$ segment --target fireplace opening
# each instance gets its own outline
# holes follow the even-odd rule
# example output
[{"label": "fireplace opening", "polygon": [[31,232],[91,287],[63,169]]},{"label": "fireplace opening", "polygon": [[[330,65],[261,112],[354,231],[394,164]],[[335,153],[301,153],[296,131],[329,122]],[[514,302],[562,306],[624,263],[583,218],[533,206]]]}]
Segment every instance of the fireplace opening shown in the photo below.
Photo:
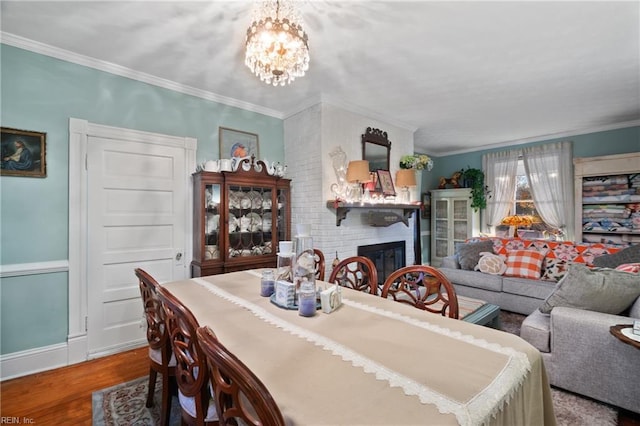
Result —
[{"label": "fireplace opening", "polygon": [[358,246],[357,251],[358,256],[363,256],[372,260],[376,267],[378,276],[378,286],[382,286],[387,277],[396,270],[406,265],[405,241],[394,242],[375,244],[370,245]]}]

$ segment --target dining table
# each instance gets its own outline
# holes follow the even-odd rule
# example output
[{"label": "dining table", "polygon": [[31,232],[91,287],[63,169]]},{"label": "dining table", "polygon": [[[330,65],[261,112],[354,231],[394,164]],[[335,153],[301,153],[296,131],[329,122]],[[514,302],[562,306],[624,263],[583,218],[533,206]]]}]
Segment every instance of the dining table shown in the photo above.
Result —
[{"label": "dining table", "polygon": [[[161,283],[193,313],[200,326],[209,326],[224,345],[249,367],[267,387],[289,425],[555,425],[551,392],[542,358],[538,350],[516,335],[420,310],[412,306],[347,288],[341,288],[342,304],[334,311],[325,314],[321,308],[311,317],[300,316],[297,310],[283,308],[275,304],[270,297],[261,297],[261,270],[256,269]],[[316,280],[319,289],[329,289],[333,284]]]}]

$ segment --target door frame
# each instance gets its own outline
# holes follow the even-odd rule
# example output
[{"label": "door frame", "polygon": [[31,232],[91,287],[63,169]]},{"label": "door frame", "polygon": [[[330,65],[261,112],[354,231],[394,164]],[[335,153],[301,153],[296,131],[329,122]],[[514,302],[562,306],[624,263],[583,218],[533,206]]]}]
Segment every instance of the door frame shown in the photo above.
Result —
[{"label": "door frame", "polygon": [[88,225],[88,202],[87,185],[88,175],[86,165],[88,136],[117,139],[133,139],[137,142],[177,147],[185,150],[184,164],[185,175],[184,180],[186,199],[184,216],[186,219],[184,249],[186,273],[192,259],[193,234],[189,231],[192,227],[192,213],[193,197],[191,173],[195,172],[197,139],[186,137],[179,137],[97,124],[81,119],[69,118],[69,210],[68,237],[69,256],[68,325],[67,350],[68,364],[85,361],[89,358],[87,333],[88,309],[88,284],[87,279],[88,255],[87,251]]}]

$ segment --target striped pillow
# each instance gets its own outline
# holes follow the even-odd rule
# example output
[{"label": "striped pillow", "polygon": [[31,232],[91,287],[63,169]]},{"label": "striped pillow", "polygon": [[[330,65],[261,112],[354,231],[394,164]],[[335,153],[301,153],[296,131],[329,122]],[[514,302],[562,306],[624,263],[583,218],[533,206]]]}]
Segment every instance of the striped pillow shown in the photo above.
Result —
[{"label": "striped pillow", "polygon": [[547,252],[547,250],[542,251],[534,250],[513,250],[507,252],[507,269],[504,275],[507,276],[518,277],[532,279],[540,279],[541,273],[541,266]]}]

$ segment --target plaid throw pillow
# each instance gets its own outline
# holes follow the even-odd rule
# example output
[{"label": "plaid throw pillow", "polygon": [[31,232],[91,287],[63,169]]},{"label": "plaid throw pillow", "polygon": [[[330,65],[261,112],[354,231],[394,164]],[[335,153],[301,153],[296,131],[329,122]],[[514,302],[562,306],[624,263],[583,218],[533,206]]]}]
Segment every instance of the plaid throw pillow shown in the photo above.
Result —
[{"label": "plaid throw pillow", "polygon": [[507,259],[507,269],[504,275],[507,276],[519,277],[533,279],[540,279],[541,271],[541,266],[547,251],[527,250],[514,250],[508,252]]}]

